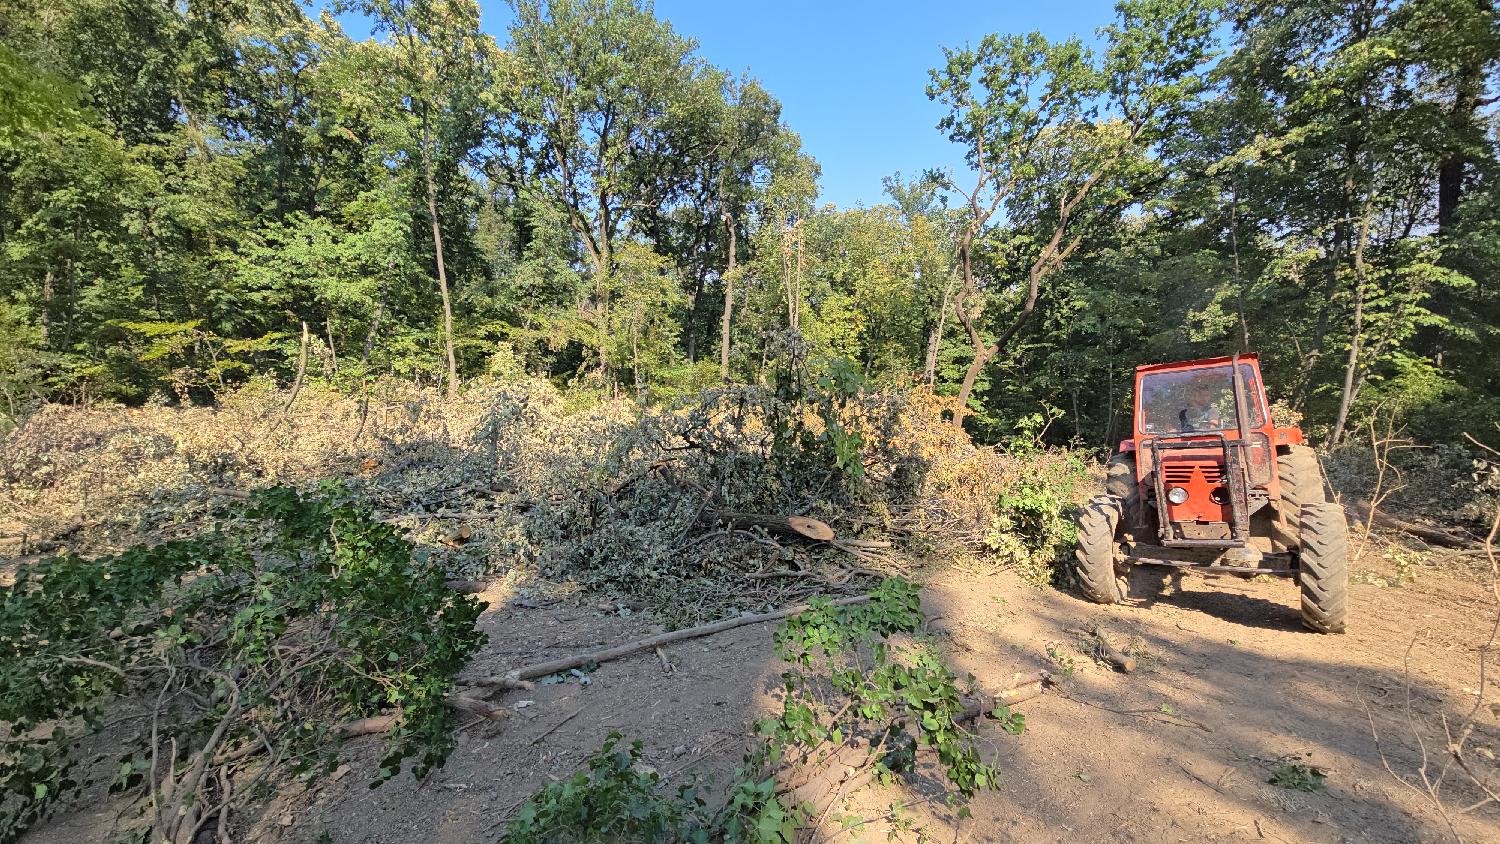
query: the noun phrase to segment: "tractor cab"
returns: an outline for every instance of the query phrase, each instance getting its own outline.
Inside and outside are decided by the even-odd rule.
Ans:
[[[1297,578],[1302,586],[1304,623],[1321,632],[1343,632],[1347,570],[1345,560],[1346,529],[1341,507],[1326,500],[1318,461],[1297,427],[1277,427],[1272,420],[1256,354],[1247,354],[1137,367],[1132,435],[1108,462],[1105,495],[1094,498],[1079,517],[1079,545],[1074,573],[1084,593],[1098,602],[1115,603],[1126,599],[1129,568],[1138,564],[1171,566],[1247,576],[1270,574]]]
[[[1170,547],[1243,548],[1250,544],[1250,517],[1279,495],[1274,468],[1274,444],[1302,443],[1301,431],[1295,428],[1277,429],[1271,422],[1256,355],[1248,355],[1140,367],[1136,374],[1134,436],[1120,447],[1122,453],[1136,454],[1137,483],[1145,486],[1144,504],[1154,512],[1128,513],[1134,526],[1142,527],[1154,520],[1161,544]]]

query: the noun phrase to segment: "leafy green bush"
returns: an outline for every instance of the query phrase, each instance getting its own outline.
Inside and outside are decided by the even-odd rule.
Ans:
[[[1001,490],[984,542],[985,547],[1002,566],[1014,567],[1025,582],[1040,586],[1051,582],[1057,569],[1054,565],[1060,556],[1070,551],[1077,539],[1074,521],[1075,506],[1073,502],[1080,487],[1088,481],[1088,468],[1078,454],[1069,452],[1062,461],[1036,461],[1037,473],[1017,478]]]
[[[221,529],[203,538],[135,549],[90,561],[67,554],[22,567],[0,603],[0,781],[0,838],[10,838],[35,821],[58,794],[78,787],[69,750],[76,738],[97,728],[112,699],[136,693],[151,705],[152,730],[127,751],[121,770],[131,768],[132,754],[163,758],[144,784],[156,832],[194,829],[203,807],[221,800],[213,774],[248,765],[269,776],[283,760],[310,771],[327,766],[345,723],[371,715],[394,712],[378,781],[394,776],[409,759],[417,776],[444,761],[453,746],[445,700],[454,675],[484,640],[473,626],[484,605],[445,586],[443,571],[413,559],[411,546],[394,527],[377,521],[339,486],[329,484],[313,495],[277,487],[255,493],[249,505],[229,514]]]
[[[915,635],[923,623],[916,586],[892,577],[873,592],[869,604],[839,607],[824,599],[814,599],[808,611],[788,619],[774,634],[777,655],[792,665],[783,675],[783,713],[758,725],[772,759],[780,759],[794,746],[813,747],[823,743],[868,747],[869,760],[885,781],[912,768],[916,746],[932,747],[947,777],[964,799],[995,783],[993,768],[980,761],[974,734],[959,726],[958,719],[965,707],[955,676],[930,644],[916,639],[909,647],[889,642],[891,634]]]
[[[775,798],[773,779],[740,779],[719,811],[712,811],[702,791],[688,784],[663,795],[660,775],[641,763],[641,742],[635,740],[627,748],[617,749],[624,736],[613,731],[600,749],[590,758],[586,769],[563,781],[549,784],[523,806],[501,839],[509,844],[632,844],[636,842],[714,841],[729,844],[783,844],[794,841],[794,825]]]
[[[626,749],[616,749],[623,736],[612,731],[602,747],[589,759],[587,769],[566,780],[550,784],[525,804],[509,826],[504,840],[513,844],[543,844],[550,842],[620,842],[673,840],[690,837],[690,831],[701,827],[697,817],[703,806],[702,800],[688,788],[680,789],[671,800],[656,794],[661,779],[656,772],[641,768],[641,743],[635,740]]]

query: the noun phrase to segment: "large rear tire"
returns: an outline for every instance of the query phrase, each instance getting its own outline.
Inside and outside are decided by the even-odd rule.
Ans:
[[[1307,505],[1326,503],[1326,498],[1321,470],[1316,454],[1312,448],[1302,445],[1291,445],[1277,453],[1277,472],[1281,493],[1279,508],[1285,519],[1286,526],[1273,525],[1273,535],[1285,550],[1296,551],[1299,547],[1299,526],[1302,508]]]
[[[1090,600],[1103,604],[1116,604],[1123,601],[1127,593],[1127,578],[1115,563],[1116,532],[1121,518],[1121,504],[1112,496],[1100,496],[1092,499],[1082,508],[1077,521],[1078,542],[1075,552],[1072,570],[1080,589]]]
[[[1139,492],[1135,455],[1131,453],[1120,453],[1111,457],[1106,466],[1105,492],[1120,502],[1124,515],[1133,519],[1137,516],[1136,509],[1138,504]]]
[[[1299,552],[1302,620],[1305,626],[1319,633],[1345,633],[1348,607],[1347,526],[1342,506],[1334,503],[1311,503],[1303,506],[1300,513],[1300,533]]]
[[[1282,499],[1286,502],[1289,516],[1295,519],[1304,505],[1326,503],[1322,474],[1316,454],[1312,448],[1302,445],[1292,445],[1277,455],[1277,467]]]

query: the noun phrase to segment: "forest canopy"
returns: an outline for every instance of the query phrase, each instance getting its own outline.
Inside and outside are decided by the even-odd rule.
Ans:
[[[483,32],[475,0],[342,0],[314,9],[289,0],[15,0],[0,11],[0,414],[12,423],[44,400],[209,403],[248,380],[318,378],[349,391],[382,377],[442,385],[452,394],[474,379],[540,375],[579,393],[666,403],[720,382],[768,382],[775,351],[795,335],[816,368],[958,396],[972,434],[994,440],[1044,404],[1062,411],[1048,435],[1100,446],[1126,433],[1129,372],[1139,363],[1252,349],[1262,354],[1273,399],[1330,445],[1376,412],[1397,411],[1432,442],[1499,418],[1500,226],[1494,93],[1500,30],[1491,0],[1300,0],[1279,4],[1206,0],[1124,0],[1094,38],[1052,41],[1039,34],[983,34],[933,55],[930,77],[910,82],[947,110],[938,131],[965,150],[968,169],[886,179],[888,203],[847,209],[818,203],[818,170],[771,90],[705,61],[693,40],[637,0],[518,0],[503,38]],[[352,13],[370,22],[370,38],[352,39],[339,22]]]

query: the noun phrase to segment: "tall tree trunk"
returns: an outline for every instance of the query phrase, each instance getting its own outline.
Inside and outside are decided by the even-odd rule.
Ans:
[[[386,290],[383,286],[375,311],[372,317],[360,358],[360,372],[363,378],[366,374],[369,360],[374,348],[384,314],[386,297]]]
[[[983,342],[974,319],[965,311],[962,301],[955,301],[955,311],[968,332],[974,349],[974,357],[967,369],[958,394],[953,424],[960,427],[967,412],[967,405],[978,376],[985,366],[1002,352],[1025,325],[1034,311],[1038,299],[1040,282],[1047,276],[1061,267],[1081,241],[1081,236],[1075,236],[1065,248],[1059,246],[1067,224],[1066,218],[1055,227],[1052,237],[1029,269],[1027,292],[1020,311],[1009,327],[994,342],[987,345]],[[966,246],[962,260],[966,279],[972,279],[969,254]],[[967,286],[976,295],[980,295],[970,281]]]
[[[595,286],[598,326],[597,352],[599,357],[598,370],[607,387],[611,379],[608,357],[610,300],[609,279],[611,256],[609,241],[609,216],[606,196],[601,192],[599,196],[598,243],[596,250]]]
[[[339,366],[334,333],[330,316],[325,318],[325,324],[329,346],[331,369],[331,377],[338,376]]]
[[[427,203],[435,252],[437,274],[443,309],[443,337],[447,363],[447,396],[450,400],[456,397],[458,387],[454,346],[451,300],[445,267],[443,242],[436,202],[435,184],[430,146],[430,131],[429,120],[424,106],[422,121],[422,159]]]
[[[1108,412],[1103,433],[1103,442],[1107,447],[1111,441],[1116,414],[1116,412],[1112,357],[1107,359],[1106,366],[1107,377],[1106,382],[1106,391],[1108,406]]]
[[[698,330],[702,305],[702,297],[706,271],[706,261],[701,261],[693,278],[693,285],[690,293],[687,329],[686,355],[690,363],[696,363],[698,351]],[[696,237],[692,254],[699,254],[702,248]]]
[[[707,272],[707,259],[701,259],[705,250],[705,230],[711,230],[711,226],[696,226],[692,247],[688,254],[700,257],[693,280],[689,298],[689,311],[686,328],[686,353],[689,363],[696,363],[698,359],[698,329],[703,306],[702,295]]]
[[[1232,188],[1230,214],[1230,233],[1234,273],[1237,295],[1237,309],[1241,335],[1240,352],[1249,352],[1251,339],[1246,313],[1245,283],[1243,279],[1237,234],[1238,224],[1237,208],[1238,202],[1237,186]]]
[[[1345,369],[1339,409],[1329,437],[1329,449],[1337,448],[1341,440],[1352,402],[1356,393],[1361,349],[1363,341],[1364,311],[1367,292],[1367,276],[1364,254],[1368,237],[1370,204],[1367,199],[1360,221],[1353,257],[1356,280],[1354,313],[1352,318],[1351,339]]]
[[[50,338],[50,329],[55,295],[53,270],[49,267],[44,274],[41,291],[42,306],[41,311],[40,330],[43,348],[47,347]]]
[[[640,362],[638,344],[638,322],[632,319],[631,328],[632,377],[634,388],[639,398],[643,387],[640,369]]]
[[[983,369],[1001,350],[997,345],[984,346],[975,346],[975,354],[968,367],[962,380],[957,398],[957,407],[954,414],[953,423],[961,428],[962,422],[968,411],[967,405],[978,377]]]
[[[935,377],[938,353],[944,331],[948,300],[952,294],[952,287],[955,277],[953,273],[949,273],[942,296],[940,300],[938,317],[929,336],[924,364],[924,382],[930,390],[935,386]]]
[[[728,235],[727,269],[723,277],[724,299],[720,329],[721,340],[720,359],[721,380],[727,382],[729,378],[729,368],[731,344],[731,326],[734,296],[734,282],[737,264],[737,234],[733,216],[726,211],[722,214]]]
[[[782,249],[785,299],[787,308],[788,328],[795,330],[800,327],[800,294],[803,259],[801,221],[799,220],[783,232]],[[793,264],[793,250],[795,246],[795,268]]]
[[[1448,153],[1439,164],[1437,221],[1439,236],[1449,235],[1456,220],[1457,209],[1462,199],[1464,174],[1469,160],[1466,145],[1484,88],[1484,63],[1477,59],[1466,62],[1457,75],[1454,88],[1455,98],[1448,116]],[[1479,0],[1480,9],[1492,9],[1493,3],[1489,0]]]
[[[1335,230],[1332,240],[1328,275],[1323,292],[1318,301],[1318,311],[1314,323],[1313,334],[1306,352],[1302,353],[1296,385],[1290,403],[1292,408],[1301,411],[1310,392],[1313,372],[1321,358],[1328,328],[1332,298],[1337,289],[1341,258],[1339,233]]]

